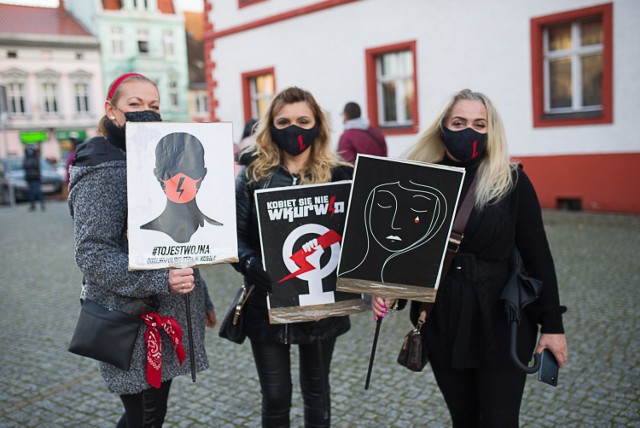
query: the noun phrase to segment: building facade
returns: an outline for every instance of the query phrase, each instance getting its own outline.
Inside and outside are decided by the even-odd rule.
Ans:
[[[99,58],[100,53],[98,40],[83,28],[78,21],[61,9],[0,4],[0,14],[3,18],[0,22],[0,86],[4,87],[7,111],[4,116],[0,157],[22,156],[27,145],[39,145],[41,156],[53,162],[64,162],[67,153],[71,150],[70,137],[84,138],[96,134],[96,124],[103,111],[102,73]]]
[[[162,115],[164,120],[176,122],[189,121],[188,102],[188,94],[189,80],[187,62],[187,50],[184,15],[175,8],[173,0],[61,0],[65,8],[99,39],[101,44],[101,61],[103,72],[102,88],[107,88],[114,79],[125,72],[138,72],[157,82],[162,102]]]
[[[600,1],[586,0],[507,2],[500,0],[466,1],[378,0],[206,0],[205,61],[211,120],[233,120],[236,141],[247,118],[260,116],[275,92],[292,84],[310,90],[329,115],[335,144],[343,130],[340,114],[346,101],[358,102],[371,123],[381,128],[386,135],[390,156],[399,157],[412,145],[450,94],[466,87],[491,97],[504,119],[511,156],[522,164],[535,185],[543,207],[640,213],[640,191],[635,184],[640,182],[640,141],[633,138],[634,117],[639,115],[640,57],[638,48],[640,3],[626,0]]]

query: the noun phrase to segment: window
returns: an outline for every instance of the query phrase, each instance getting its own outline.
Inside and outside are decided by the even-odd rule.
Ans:
[[[195,113],[199,116],[203,116],[208,115],[208,97],[206,91],[197,91],[195,94]]]
[[[76,58],[76,60],[83,60],[84,58],[84,54],[81,52],[76,52],[75,56]]]
[[[138,29],[137,33],[138,39],[138,50],[141,55],[148,55],[149,53],[149,37],[148,30],[146,29]]]
[[[417,92],[415,50],[416,42],[408,42],[390,46],[368,49],[366,53],[368,108],[369,120],[375,126],[379,127],[389,134],[413,133],[418,132]]]
[[[18,56],[17,51],[7,51],[7,58],[17,58]]]
[[[178,86],[177,82],[176,81],[173,81],[169,82],[169,100],[170,106],[173,110],[179,107]]]
[[[611,3],[599,6],[532,19],[531,23],[532,47],[534,126],[561,126],[612,122],[612,18],[612,8]]]
[[[265,113],[272,98],[275,92],[275,85],[274,68],[245,73],[242,75],[244,108],[245,121],[254,118],[258,119]]]
[[[90,109],[89,108],[89,94],[88,85],[85,83],[75,83],[74,86],[75,109],[77,114],[88,114]]]
[[[52,82],[46,82],[42,84],[42,103],[43,113],[49,115],[58,114],[57,89],[57,84]]]
[[[163,30],[162,35],[164,54],[166,58],[175,58],[175,50],[174,39],[172,30]]]
[[[26,113],[25,94],[25,86],[23,83],[13,82],[6,86],[7,93],[8,113],[9,115],[16,116],[24,115]]]
[[[123,31],[122,27],[111,27],[111,49],[113,56],[118,57],[124,55],[124,48]]]

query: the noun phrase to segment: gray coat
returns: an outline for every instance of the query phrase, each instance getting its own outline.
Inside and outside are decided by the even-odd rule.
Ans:
[[[101,160],[70,167],[69,208],[74,221],[75,251],[77,263],[84,276],[82,296],[109,308],[117,309],[137,298],[157,296],[160,302],[158,313],[164,317],[170,316],[175,318],[183,329],[182,342],[187,355],[181,368],[168,336],[162,330],[162,382],[190,372],[190,359],[187,335],[185,302],[182,295],[168,293],[168,270],[128,271],[126,164],[123,152],[111,145],[103,139],[93,139],[93,147],[86,149],[90,152],[101,151]],[[146,325],[142,324],[136,342],[129,371],[124,371],[105,363],[99,363],[101,373],[110,391],[120,394],[138,393],[151,387],[146,380],[146,346],[143,339]],[[209,367],[204,345],[205,322],[205,308],[213,309],[204,281],[196,269],[194,291],[190,294],[195,358],[198,372]],[[83,164],[81,155],[76,165]]]

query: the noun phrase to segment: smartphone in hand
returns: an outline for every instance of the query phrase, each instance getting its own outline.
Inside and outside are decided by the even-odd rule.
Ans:
[[[559,366],[556,359],[553,355],[549,350],[545,348],[541,355],[541,363],[540,368],[538,372],[538,380],[546,383],[552,386],[557,386],[558,380],[559,370]]]

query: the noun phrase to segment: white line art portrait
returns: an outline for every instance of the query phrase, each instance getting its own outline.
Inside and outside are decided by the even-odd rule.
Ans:
[[[409,180],[405,182],[398,181],[379,184],[370,191],[366,201],[363,219],[366,231],[366,245],[361,259],[350,259],[358,262],[355,266],[346,268],[340,275],[367,277],[375,281],[403,283],[398,278],[408,266],[402,263],[391,263],[392,261],[430,241],[444,225],[448,209],[446,198],[442,192],[434,187]]]

